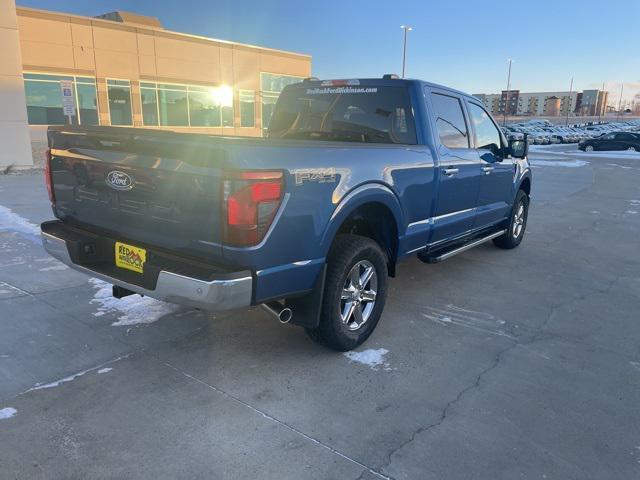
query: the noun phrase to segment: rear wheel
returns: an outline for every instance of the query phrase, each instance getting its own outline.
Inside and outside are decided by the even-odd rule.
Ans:
[[[497,247],[505,249],[512,249],[518,246],[522,241],[525,231],[528,217],[529,197],[523,190],[519,190],[516,197],[512,210],[508,228],[505,234],[493,240],[494,243]]]
[[[636,147],[632,146],[629,146],[627,149],[627,151],[629,151],[633,152],[637,151]]]
[[[324,294],[319,326],[313,329],[306,329],[309,336],[314,340],[332,349],[340,351],[348,351],[360,345],[371,335],[379,320],[385,303],[387,290],[387,270],[386,257],[377,243],[368,238],[355,235],[339,235],[334,242],[328,257]]]
[[[594,147],[591,145],[587,145],[584,150],[587,152],[592,152],[594,151]]]

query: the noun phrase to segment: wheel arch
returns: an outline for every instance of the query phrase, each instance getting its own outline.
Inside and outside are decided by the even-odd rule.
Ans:
[[[399,237],[400,233],[399,226],[403,224],[403,216],[400,202],[390,188],[382,184],[367,184],[357,188],[344,197],[334,211],[323,237],[322,244],[324,254],[327,255],[337,235],[344,233],[350,233],[370,238],[380,245],[387,257],[387,264],[390,277],[395,275],[395,265],[397,260]]]

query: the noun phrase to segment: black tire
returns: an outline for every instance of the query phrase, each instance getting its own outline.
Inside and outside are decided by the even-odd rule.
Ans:
[[[493,241],[496,246],[503,249],[512,249],[517,247],[522,241],[526,229],[530,199],[524,190],[519,190],[516,196],[511,212],[507,232],[503,235],[494,239]],[[515,234],[517,227],[516,223],[518,218],[518,213],[521,205],[523,209],[523,216],[521,226],[517,235]]]
[[[354,349],[366,341],[376,327],[382,313],[386,299],[388,274],[386,257],[379,245],[371,239],[355,235],[337,235],[328,256],[323,300],[319,326],[313,329],[306,328],[307,335],[315,341],[337,351],[346,351]],[[375,301],[367,319],[357,330],[350,330],[346,323],[342,319],[343,300],[341,296],[351,270],[361,261],[366,261],[373,265],[377,279],[377,284]]]

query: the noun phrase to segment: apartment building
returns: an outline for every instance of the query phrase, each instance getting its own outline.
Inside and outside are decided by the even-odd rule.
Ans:
[[[509,92],[503,91],[499,94],[475,94],[476,97],[483,101],[484,105],[495,116],[504,115],[505,105],[508,101],[507,113],[511,116],[517,115],[522,116],[553,116],[572,115],[604,115],[608,97],[608,92],[599,90],[586,90],[579,92],[560,91],[556,92],[522,92],[518,90],[510,90]]]

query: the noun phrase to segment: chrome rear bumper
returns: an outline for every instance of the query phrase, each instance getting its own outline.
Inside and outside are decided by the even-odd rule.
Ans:
[[[237,278],[229,279],[217,279],[206,281],[162,270],[159,274],[155,290],[149,290],[137,285],[125,282],[74,263],[71,259],[65,240],[45,232],[42,232],[42,242],[45,249],[49,254],[75,270],[82,272],[91,276],[140,294],[164,301],[212,311],[222,311],[251,306],[253,280],[250,271],[238,272]]]

